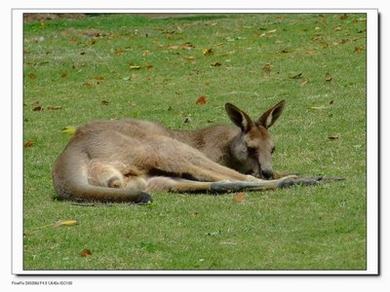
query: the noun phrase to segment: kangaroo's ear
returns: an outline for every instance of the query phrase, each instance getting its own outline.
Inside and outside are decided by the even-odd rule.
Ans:
[[[285,106],[285,100],[283,100],[268,110],[264,113],[263,113],[261,117],[257,120],[256,125],[265,127],[266,128],[270,128],[279,117],[283,111],[283,110]]]
[[[234,124],[240,128],[244,132],[248,132],[253,125],[254,125],[252,121],[248,115],[237,107],[230,103],[226,103],[225,105],[225,109],[229,117]]]

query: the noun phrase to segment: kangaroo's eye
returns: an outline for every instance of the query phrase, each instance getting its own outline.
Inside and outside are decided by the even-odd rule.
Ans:
[[[275,150],[275,147],[273,147],[271,151],[271,154],[273,154]]]

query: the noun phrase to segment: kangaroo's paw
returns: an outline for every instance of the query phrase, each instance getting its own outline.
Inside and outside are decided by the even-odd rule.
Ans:
[[[277,185],[278,188],[284,188],[289,187],[295,185],[302,185],[306,186],[311,185],[315,185],[336,181],[344,180],[344,178],[338,177],[332,177],[316,176],[314,177],[287,177],[279,182]]]
[[[152,196],[145,192],[141,192],[137,197],[132,203],[141,205],[151,203],[153,201]]]

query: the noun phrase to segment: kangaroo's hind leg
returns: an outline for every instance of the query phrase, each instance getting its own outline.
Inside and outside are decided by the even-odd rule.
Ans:
[[[147,179],[145,191],[149,192],[154,191],[162,191],[180,193],[196,193],[205,192],[214,194],[218,194],[242,191],[260,191],[276,189],[277,188],[295,185],[292,182],[292,177],[287,177],[283,179],[273,180],[242,181],[224,181],[210,182],[196,181],[178,178],[158,176]],[[288,181],[288,184],[280,184],[284,181]]]

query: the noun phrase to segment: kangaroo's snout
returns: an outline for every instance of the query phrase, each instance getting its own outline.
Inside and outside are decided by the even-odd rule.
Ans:
[[[262,170],[261,172],[262,176],[266,179],[271,179],[273,177],[273,173],[272,170],[269,170],[265,169],[267,170]]]

